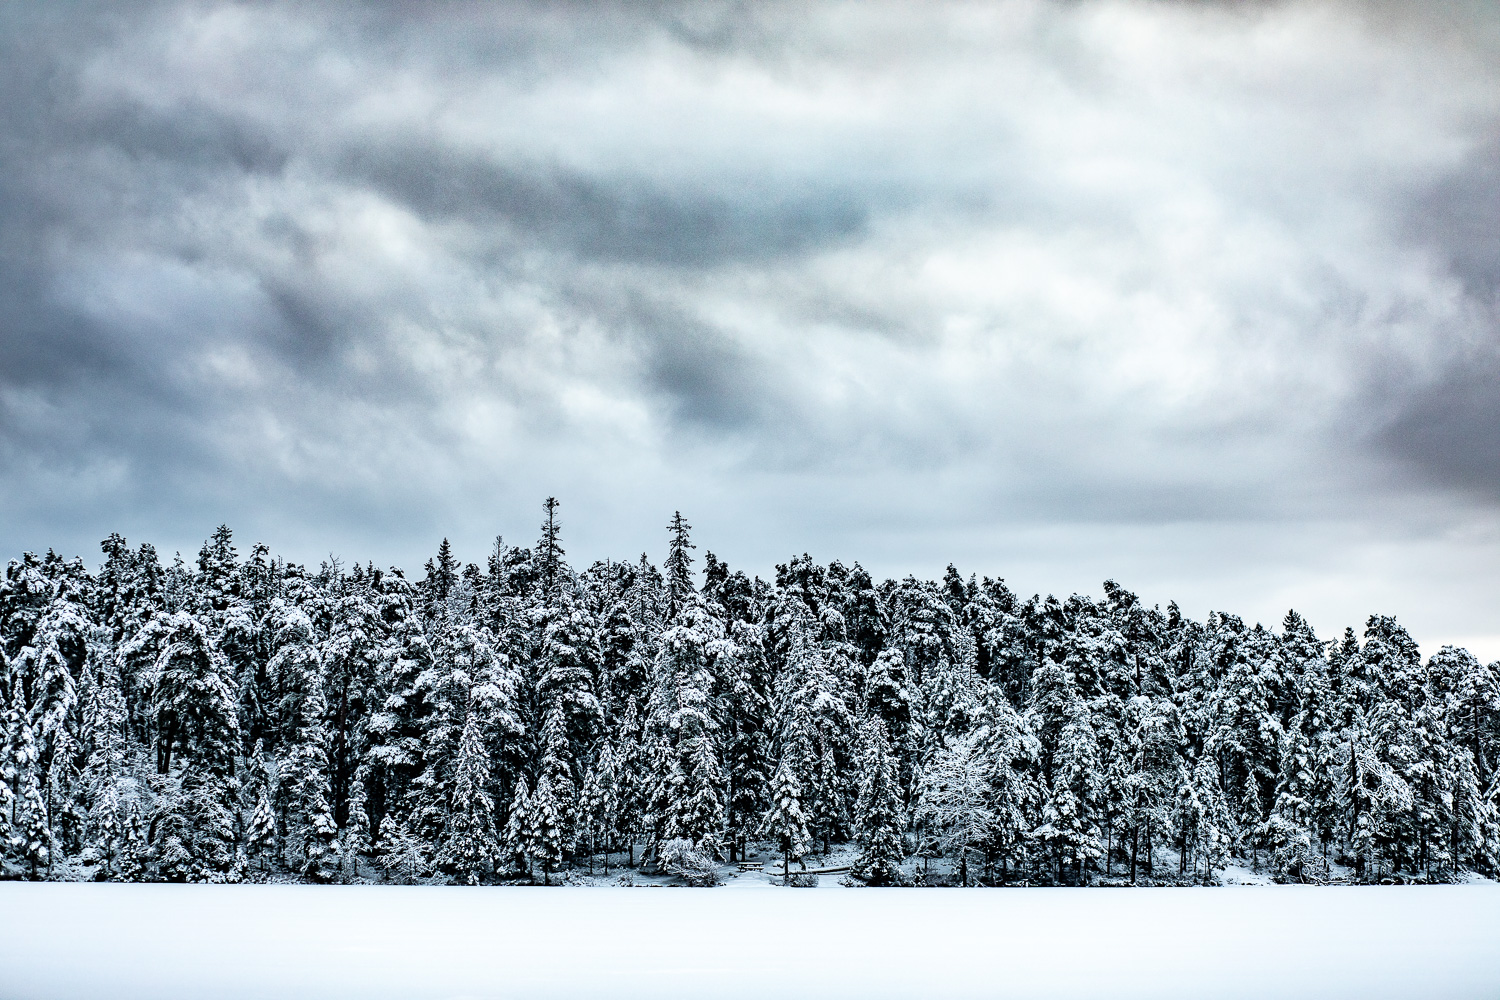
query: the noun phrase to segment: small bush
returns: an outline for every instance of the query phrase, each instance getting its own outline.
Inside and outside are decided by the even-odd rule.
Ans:
[[[789,887],[817,887],[819,883],[819,877],[814,874],[802,872],[790,873],[785,880],[785,884]]]
[[[659,860],[662,869],[682,879],[692,886],[705,887],[719,884],[718,869],[712,860],[686,839],[678,838],[667,841],[660,847]]]

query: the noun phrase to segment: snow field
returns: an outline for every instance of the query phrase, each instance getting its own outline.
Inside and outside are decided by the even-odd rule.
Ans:
[[[585,889],[150,885],[0,883],[0,996],[7,1000],[155,1000],[531,998],[988,998],[1413,998],[1500,997],[1500,886],[1202,888],[1198,889],[1035,889],[704,892]]]

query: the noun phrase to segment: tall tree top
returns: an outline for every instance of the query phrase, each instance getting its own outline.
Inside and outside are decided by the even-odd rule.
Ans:
[[[690,526],[678,510],[667,527],[671,535],[669,554],[665,564],[667,593],[671,614],[675,615],[689,595],[695,591],[691,573],[692,557],[688,551],[696,547],[689,541]]]
[[[557,516],[559,501],[554,497],[547,497],[543,503],[545,518],[541,526],[542,536],[537,545],[537,552],[545,594],[551,594],[555,585],[561,558],[565,554],[560,542],[560,534],[561,524]]]

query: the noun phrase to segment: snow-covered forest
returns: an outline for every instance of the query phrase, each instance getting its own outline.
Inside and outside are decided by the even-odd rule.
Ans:
[[[0,588],[1,836],[7,877],[192,881],[558,882],[582,868],[669,873],[694,885],[715,882],[719,864],[769,849],[780,864],[811,866],[844,844],[854,884],[1210,884],[1233,862],[1287,881],[1444,881],[1494,870],[1500,851],[1500,667],[1448,646],[1425,659],[1393,617],[1370,616],[1362,633],[1322,639],[1293,611],[1273,630],[1218,611],[1199,623],[1105,582],[1102,597],[1023,598],[989,576],[875,581],[861,566],[791,558],[769,582],[732,569],[705,550],[699,568],[685,520],[672,518],[662,559],[569,565],[552,499],[535,546],[495,545],[484,565],[460,563],[445,540],[420,577],[334,560],[314,569],[283,561],[258,544],[241,554],[221,527],[190,564],[110,535],[99,571],[53,553],[10,561]]]

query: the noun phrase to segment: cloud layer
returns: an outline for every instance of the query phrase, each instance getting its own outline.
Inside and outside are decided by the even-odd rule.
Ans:
[[[957,563],[1033,590],[1086,590],[1113,574],[1155,599],[1271,617],[1293,600],[1326,629],[1391,610],[1432,638],[1499,636],[1500,532],[1500,19],[1487,4],[1027,2],[997,4],[635,4],[233,5],[11,5],[0,28],[0,540],[10,552],[51,545],[88,554],[111,529],[187,549],[222,520],[301,559],[340,554],[414,565],[447,533],[475,560],[495,533],[531,538],[540,496],[561,495],[579,558],[654,549],[671,510],[688,511],[706,546],[757,571],[802,548],[896,573]]]

